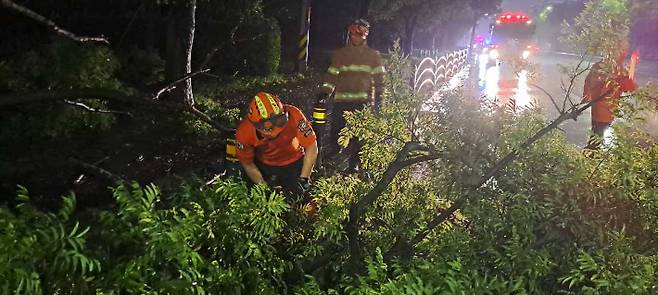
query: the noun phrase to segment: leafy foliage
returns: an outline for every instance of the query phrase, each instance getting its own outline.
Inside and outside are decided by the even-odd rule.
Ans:
[[[0,274],[3,293],[44,294],[122,294],[126,293],[181,294],[345,294],[654,294],[658,283],[658,144],[629,124],[619,124],[615,145],[584,153],[566,142],[563,134],[554,129],[532,145],[521,149],[519,145],[545,127],[547,119],[534,106],[522,111],[491,106],[457,92],[431,98],[413,92],[409,84],[409,62],[396,45],[387,63],[386,99],[379,115],[366,108],[346,115],[347,127],[340,133],[343,146],[352,138],[359,138],[365,144],[361,154],[365,176],[334,175],[316,180],[312,194],[321,209],[313,220],[300,214],[279,194],[259,185],[252,188],[230,179],[208,182],[187,178],[174,189],[161,190],[157,186],[122,183],[112,189],[116,205],[106,210],[76,210],[73,196],[65,197],[60,210],[49,214],[30,205],[26,189],[18,189],[19,205],[14,208],[0,208],[0,247]],[[483,180],[490,168],[512,153],[520,157]],[[430,229],[429,223],[456,203],[460,209]],[[371,196],[362,216],[353,219],[356,204]],[[629,123],[636,117],[634,108],[620,113]],[[655,97],[655,90],[646,88],[644,96]],[[424,162],[405,162],[435,155]],[[353,260],[364,258],[362,270]]]
[[[2,70],[7,78],[0,87],[8,91],[22,93],[38,89],[49,89],[56,90],[76,88],[95,88],[118,89],[121,85],[114,75],[119,66],[119,61],[108,48],[92,46],[80,46],[68,40],[57,39],[43,49],[38,48],[25,53],[18,59],[5,63]],[[37,110],[14,113],[2,116],[3,126],[3,138],[28,137],[48,137],[69,136],[82,133],[96,132],[108,129],[114,121],[114,115],[91,113],[76,107],[60,104],[58,105],[47,105]],[[97,100],[87,100],[86,105],[90,107],[103,109],[108,106],[105,102]]]
[[[79,222],[74,222],[71,217],[75,209],[75,196],[71,195],[63,198],[63,207],[56,213],[44,213],[29,205],[29,195],[27,189],[20,187],[17,196],[18,205],[15,212],[4,209],[0,210],[0,224],[2,228],[1,243],[4,249],[0,255],[0,277],[4,278],[0,287],[3,293],[30,294],[53,293],[60,289],[78,285],[83,286],[87,280],[92,280],[101,270],[101,265],[99,260],[92,257],[86,243],[89,227],[81,226]],[[87,290],[83,288],[80,292]]]
[[[563,28],[563,35],[561,38],[561,42],[567,45],[574,51],[586,53],[586,56],[597,55],[616,57],[618,55],[621,45],[627,43],[630,23],[629,18],[629,12],[626,6],[626,1],[612,0],[596,0],[587,2],[584,9],[578,17],[576,17],[572,25],[564,21]]]

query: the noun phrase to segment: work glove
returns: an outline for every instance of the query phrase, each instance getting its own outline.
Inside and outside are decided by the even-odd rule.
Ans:
[[[303,197],[310,189],[311,183],[310,178],[306,177],[299,177],[295,182],[292,188],[291,189],[292,193],[298,196],[299,197]]]

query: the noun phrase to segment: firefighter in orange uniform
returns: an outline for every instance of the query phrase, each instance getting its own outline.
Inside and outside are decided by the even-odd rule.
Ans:
[[[586,103],[594,101],[591,110],[591,116],[592,132],[596,137],[590,137],[587,148],[598,148],[600,142],[604,137],[607,130],[611,125],[615,118],[615,111],[619,104],[620,99],[622,92],[629,92],[633,91],[637,88],[637,84],[629,77],[629,73],[624,67],[624,63],[627,51],[625,46],[615,61],[610,59],[600,61],[594,64],[585,80],[583,99]],[[612,64],[611,74],[606,71],[606,64]]]
[[[318,149],[315,134],[309,122],[298,108],[290,105],[284,105],[277,96],[260,91],[249,103],[247,116],[240,123],[236,131],[236,155],[251,182],[258,184],[265,184],[272,187],[281,186],[286,197],[291,198],[301,197],[310,188],[310,178],[318,153]]]
[[[370,105],[377,114],[382,103],[383,81],[385,71],[384,64],[379,52],[369,47],[367,42],[370,26],[368,22],[362,19],[358,19],[348,26],[348,40],[347,45],[334,51],[331,58],[331,64],[327,71],[324,82],[321,87],[318,99],[319,104],[329,101],[330,94],[334,93],[333,108],[331,118],[331,129],[329,141],[329,147],[335,154],[339,149],[337,142],[340,130],[345,127],[344,112],[358,110]],[[348,172],[355,172],[358,168],[359,163],[358,154],[361,145],[358,141],[352,140],[349,145],[347,151],[350,157]]]

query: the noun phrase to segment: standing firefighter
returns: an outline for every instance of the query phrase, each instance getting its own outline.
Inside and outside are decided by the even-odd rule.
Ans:
[[[608,130],[615,118],[615,111],[619,104],[620,97],[623,92],[627,92],[634,91],[637,87],[636,83],[631,79],[629,73],[624,67],[624,63],[626,55],[625,47],[619,54],[616,60],[609,59],[600,61],[594,64],[585,80],[583,97],[586,102],[594,102],[591,108],[591,116],[592,132],[594,136],[590,137],[587,148],[598,148],[600,142],[604,139],[606,131]]]
[[[385,69],[379,52],[370,48],[367,44],[367,37],[369,33],[369,23],[362,19],[358,19],[348,26],[347,32],[348,36],[347,45],[334,51],[331,58],[331,64],[327,72],[318,100],[318,104],[324,104],[334,92],[334,101],[331,119],[331,130],[329,138],[330,149],[334,155],[340,148],[337,143],[340,130],[345,127],[344,112],[358,110],[368,105],[372,105],[374,113],[378,112],[382,102],[383,80]],[[351,140],[347,149],[349,156],[349,165],[348,172],[356,172],[359,164],[358,154],[361,144],[356,140]]]
[[[237,156],[251,182],[258,184],[265,184],[273,187],[280,186],[287,198],[295,198],[303,196],[308,190],[310,186],[310,176],[318,154],[316,137],[311,125],[299,109],[290,105],[284,105],[277,96],[264,92],[260,92],[250,101],[247,115],[240,123],[236,133]]]

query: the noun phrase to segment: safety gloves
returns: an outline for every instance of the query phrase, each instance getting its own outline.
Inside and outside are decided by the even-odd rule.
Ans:
[[[299,177],[296,182],[294,186],[292,187],[293,191],[293,193],[299,196],[303,196],[304,195],[310,190],[311,184],[310,178],[306,177]]]

